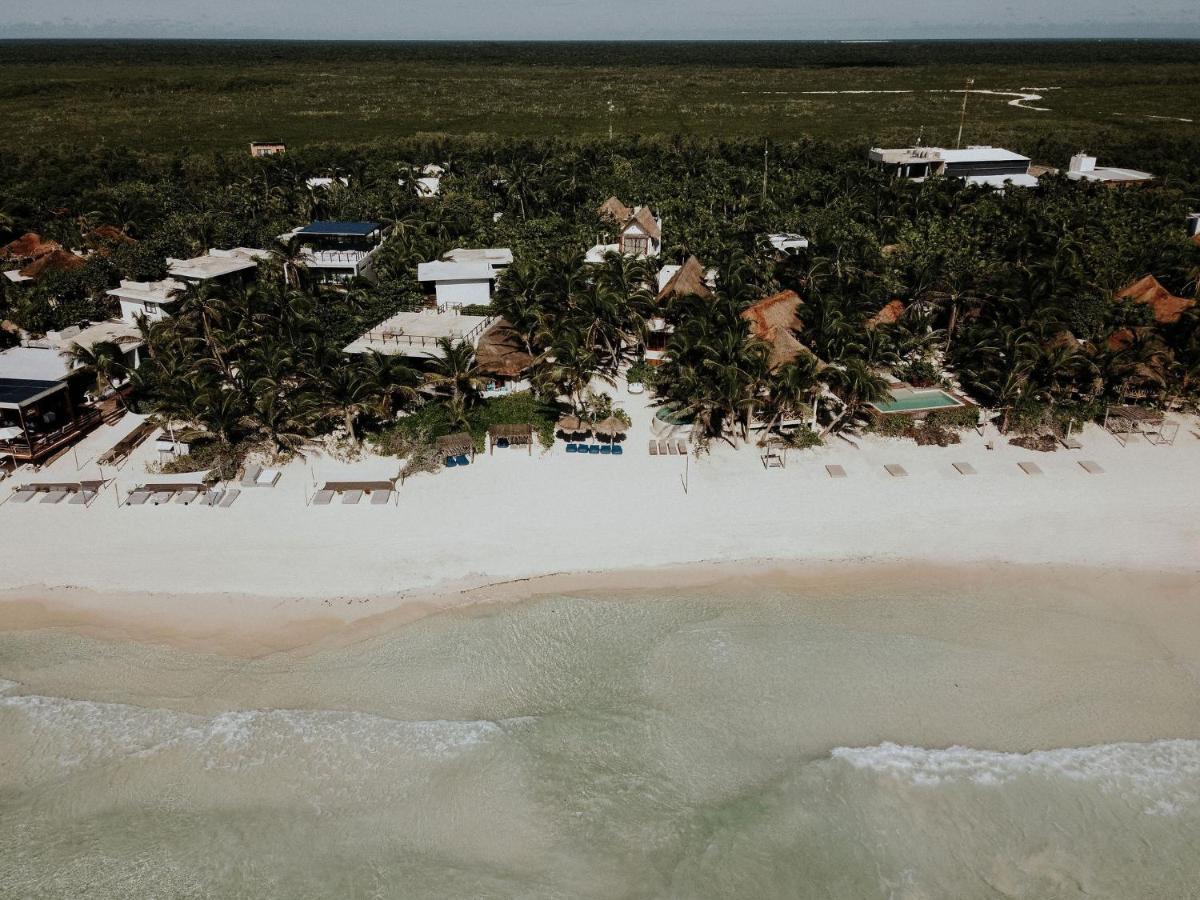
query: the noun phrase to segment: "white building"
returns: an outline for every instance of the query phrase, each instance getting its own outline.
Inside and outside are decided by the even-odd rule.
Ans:
[[[414,179],[414,186],[416,194],[419,198],[427,199],[440,195],[440,181],[445,172],[444,168],[436,164],[426,164],[420,171],[420,175]],[[398,184],[403,187],[408,183],[406,178],[398,178]]]
[[[478,346],[480,338],[494,321],[493,317],[461,314],[455,310],[424,310],[416,312],[402,312],[380,323],[346,346],[343,352],[350,354],[361,354],[373,351],[388,355],[398,355],[418,359],[430,359],[444,356],[438,340],[449,339],[454,346],[465,343],[474,348]]]
[[[375,281],[374,258],[385,237],[383,226],[373,222],[349,222],[317,221],[279,236],[283,242],[296,242],[298,261],[319,281],[333,283],[347,282],[357,278]]]
[[[891,148],[870,148],[869,159],[875,164],[899,177],[919,182],[928,177],[937,175],[960,178],[970,184],[1003,189],[1008,186],[1037,187],[1038,179],[1029,173],[1031,160],[1027,157],[1009,150],[979,144],[962,149],[949,149],[934,147]]]
[[[1148,182],[1154,179],[1153,174],[1130,169],[1097,166],[1097,158],[1080,152],[1070,159],[1067,177],[1072,180],[1118,186]]]
[[[349,187],[350,182],[348,177],[321,177],[311,177],[306,179],[306,185],[310,191],[318,189],[331,189],[336,183],[344,187]]]
[[[204,255],[188,259],[167,258],[168,276],[188,283],[222,282],[226,283],[250,278],[260,262],[271,258],[267,251],[251,248],[237,247],[229,250],[211,249]]]
[[[809,240],[800,234],[792,233],[774,233],[767,236],[768,242],[778,253],[786,253],[809,248]]]
[[[106,343],[114,344],[121,350],[124,365],[131,370],[140,366],[144,344],[140,330],[134,325],[122,320],[110,320],[83,326],[73,326],[56,331],[49,331],[43,337],[30,339],[23,342],[23,346],[30,348],[57,350],[63,358],[69,359],[69,353],[76,345],[88,349],[94,348],[97,344]]]
[[[122,321],[135,326],[139,317],[144,317],[150,322],[158,322],[170,315],[181,294],[186,288],[186,283],[170,278],[161,281],[143,282],[122,280],[118,288],[107,291],[108,295],[118,300],[120,304]]]
[[[436,261],[418,264],[418,280],[426,291],[433,290],[439,308],[461,307],[468,305],[485,305],[491,302],[492,287],[498,273],[486,262],[468,262]]]
[[[469,249],[465,248],[456,248],[444,254],[444,259],[455,262],[487,262],[498,274],[512,264],[514,258],[511,250],[506,248]]]
[[[1200,236],[1200,212],[1188,214],[1186,228],[1188,237],[1195,237]]]

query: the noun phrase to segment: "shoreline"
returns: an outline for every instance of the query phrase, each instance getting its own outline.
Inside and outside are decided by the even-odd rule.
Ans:
[[[1059,563],[1018,563],[989,560],[937,565],[924,560],[772,558],[700,561],[695,563],[548,573],[501,580],[455,579],[433,588],[369,597],[282,597],[236,593],[172,594],[36,586],[0,589],[0,634],[50,630],[103,640],[154,644],[239,658],[256,658],[279,653],[303,654],[354,644],[432,616],[453,613],[484,616],[500,608],[566,595],[621,601],[625,597],[718,589],[740,594],[779,590],[797,594],[797,602],[804,602],[803,592],[835,593],[868,587],[994,584],[1001,578],[1015,589],[1048,583],[1074,588],[1124,583],[1153,584],[1171,595],[1194,592],[1196,567],[1163,568]]]

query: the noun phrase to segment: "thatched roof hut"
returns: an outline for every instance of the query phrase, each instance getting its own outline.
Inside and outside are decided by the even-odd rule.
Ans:
[[[694,255],[691,255],[680,268],[664,285],[657,295],[657,299],[661,301],[670,298],[678,298],[692,296],[707,300],[713,296],[713,292],[707,284],[704,267]]]
[[[19,274],[22,278],[36,281],[48,273],[72,270],[83,267],[87,262],[84,258],[62,249],[56,249],[38,257],[32,262],[20,269]]]
[[[90,244],[128,244],[137,243],[136,239],[127,234],[122,228],[109,224],[102,224],[90,230],[84,239]]]
[[[742,316],[748,321],[751,336],[770,346],[770,364],[773,369],[792,361],[805,349],[794,334],[804,327],[798,316],[798,309],[804,303],[795,291],[787,290],[758,301],[743,311]]]
[[[619,223],[624,223],[632,217],[633,211],[622,203],[616,196],[610,196],[598,209],[598,214],[601,220],[607,220]]]
[[[1116,299],[1121,300],[1129,299],[1136,303],[1150,306],[1156,322],[1160,324],[1172,324],[1178,321],[1184,311],[1194,305],[1196,301],[1171,294],[1154,276],[1149,274],[1129,285],[1116,294]]]
[[[505,378],[518,378],[527,371],[533,362],[533,356],[526,351],[523,344],[513,331],[511,325],[503,319],[499,319],[480,336],[475,352],[477,368],[482,373]]]
[[[532,454],[533,434],[533,425],[529,423],[503,423],[490,425],[488,429],[489,452],[494,452],[494,448],[501,442],[508,446],[527,446],[528,452]]]
[[[866,320],[866,328],[871,329],[881,325],[888,325],[895,324],[903,315],[906,309],[904,303],[898,299],[892,299],[875,314]]]
[[[21,260],[33,260],[55,251],[63,251],[62,245],[52,240],[43,240],[39,234],[28,232],[0,249],[0,259]]]

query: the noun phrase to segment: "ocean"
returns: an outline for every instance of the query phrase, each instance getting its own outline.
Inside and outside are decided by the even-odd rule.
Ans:
[[[45,630],[0,636],[0,898],[345,898],[1178,898],[1200,896],[1200,745],[1187,694],[1191,661],[1168,660],[1145,644],[1145,621],[1115,627],[1107,607],[1084,596],[1036,598],[984,586],[941,594],[924,587],[812,591],[756,586],[614,596],[561,596],[431,616],[354,643],[250,659]]]

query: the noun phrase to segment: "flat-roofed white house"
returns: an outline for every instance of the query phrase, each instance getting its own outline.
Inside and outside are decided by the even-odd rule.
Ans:
[[[457,262],[445,260],[418,264],[417,279],[426,291],[432,290],[439,308],[446,308],[490,304],[493,285],[497,277],[497,271],[487,262]]]
[[[387,355],[398,355],[416,359],[430,359],[443,357],[444,353],[439,344],[440,339],[449,339],[453,345],[466,344],[475,349],[478,345],[481,337],[493,322],[495,317],[463,314],[454,309],[442,310],[423,310],[415,312],[402,312],[380,323],[346,346],[343,352],[350,354],[360,354],[374,351]]]
[[[23,346],[31,348],[56,350],[68,357],[75,345],[90,350],[100,343],[113,344],[120,349],[124,365],[131,370],[139,367],[141,362],[141,352],[145,345],[139,329],[126,321],[114,319],[80,326],[73,326],[55,331],[48,331],[44,336],[23,341]]]
[[[617,242],[613,244],[596,244],[588,250],[585,258],[587,263],[600,263],[609,252],[640,258],[657,257],[661,251],[661,240],[662,222],[648,206],[625,207],[617,198],[611,197],[599,208],[599,216],[604,221],[616,222],[619,227]]]
[[[805,236],[795,233],[781,232],[767,235],[767,239],[771,246],[779,253],[786,253],[809,248],[809,241]]]
[[[333,283],[347,282],[359,278],[375,282],[374,258],[385,237],[384,226],[374,222],[353,222],[319,221],[295,229],[279,237],[284,242],[295,242],[298,260],[318,281]]]
[[[960,178],[970,184],[1001,189],[1008,186],[1037,187],[1037,177],[1029,173],[1031,159],[1012,151],[987,145],[976,145],[961,149],[951,149],[932,147],[890,148],[871,148],[868,154],[870,161],[899,177],[919,182],[928,177],[937,175]]]
[[[340,176],[335,177],[331,176],[318,176],[306,178],[306,185],[310,190],[323,189],[331,189],[336,183],[344,187],[349,187],[350,181],[348,177]]]
[[[1104,184],[1110,186],[1122,186],[1145,183],[1154,180],[1154,176],[1149,173],[1131,169],[1097,166],[1097,158],[1081,152],[1071,157],[1066,175],[1069,180]]]
[[[172,314],[175,305],[188,286],[183,282],[172,278],[167,278],[160,281],[142,282],[122,280],[117,288],[108,290],[107,294],[120,302],[121,320],[130,325],[136,325],[138,318],[143,317],[152,323],[160,321]]]
[[[206,254],[188,259],[167,258],[168,276],[187,283],[234,283],[247,280],[252,276],[260,261],[268,260],[271,256],[266,250],[237,247],[228,250],[210,249]]]
[[[501,272],[512,264],[514,257],[510,248],[488,248],[480,249],[454,248],[442,256],[446,260],[456,262],[487,262],[497,273]]]
[[[281,154],[286,152],[286,145],[280,141],[253,141],[249,144],[251,156],[259,158]]]

